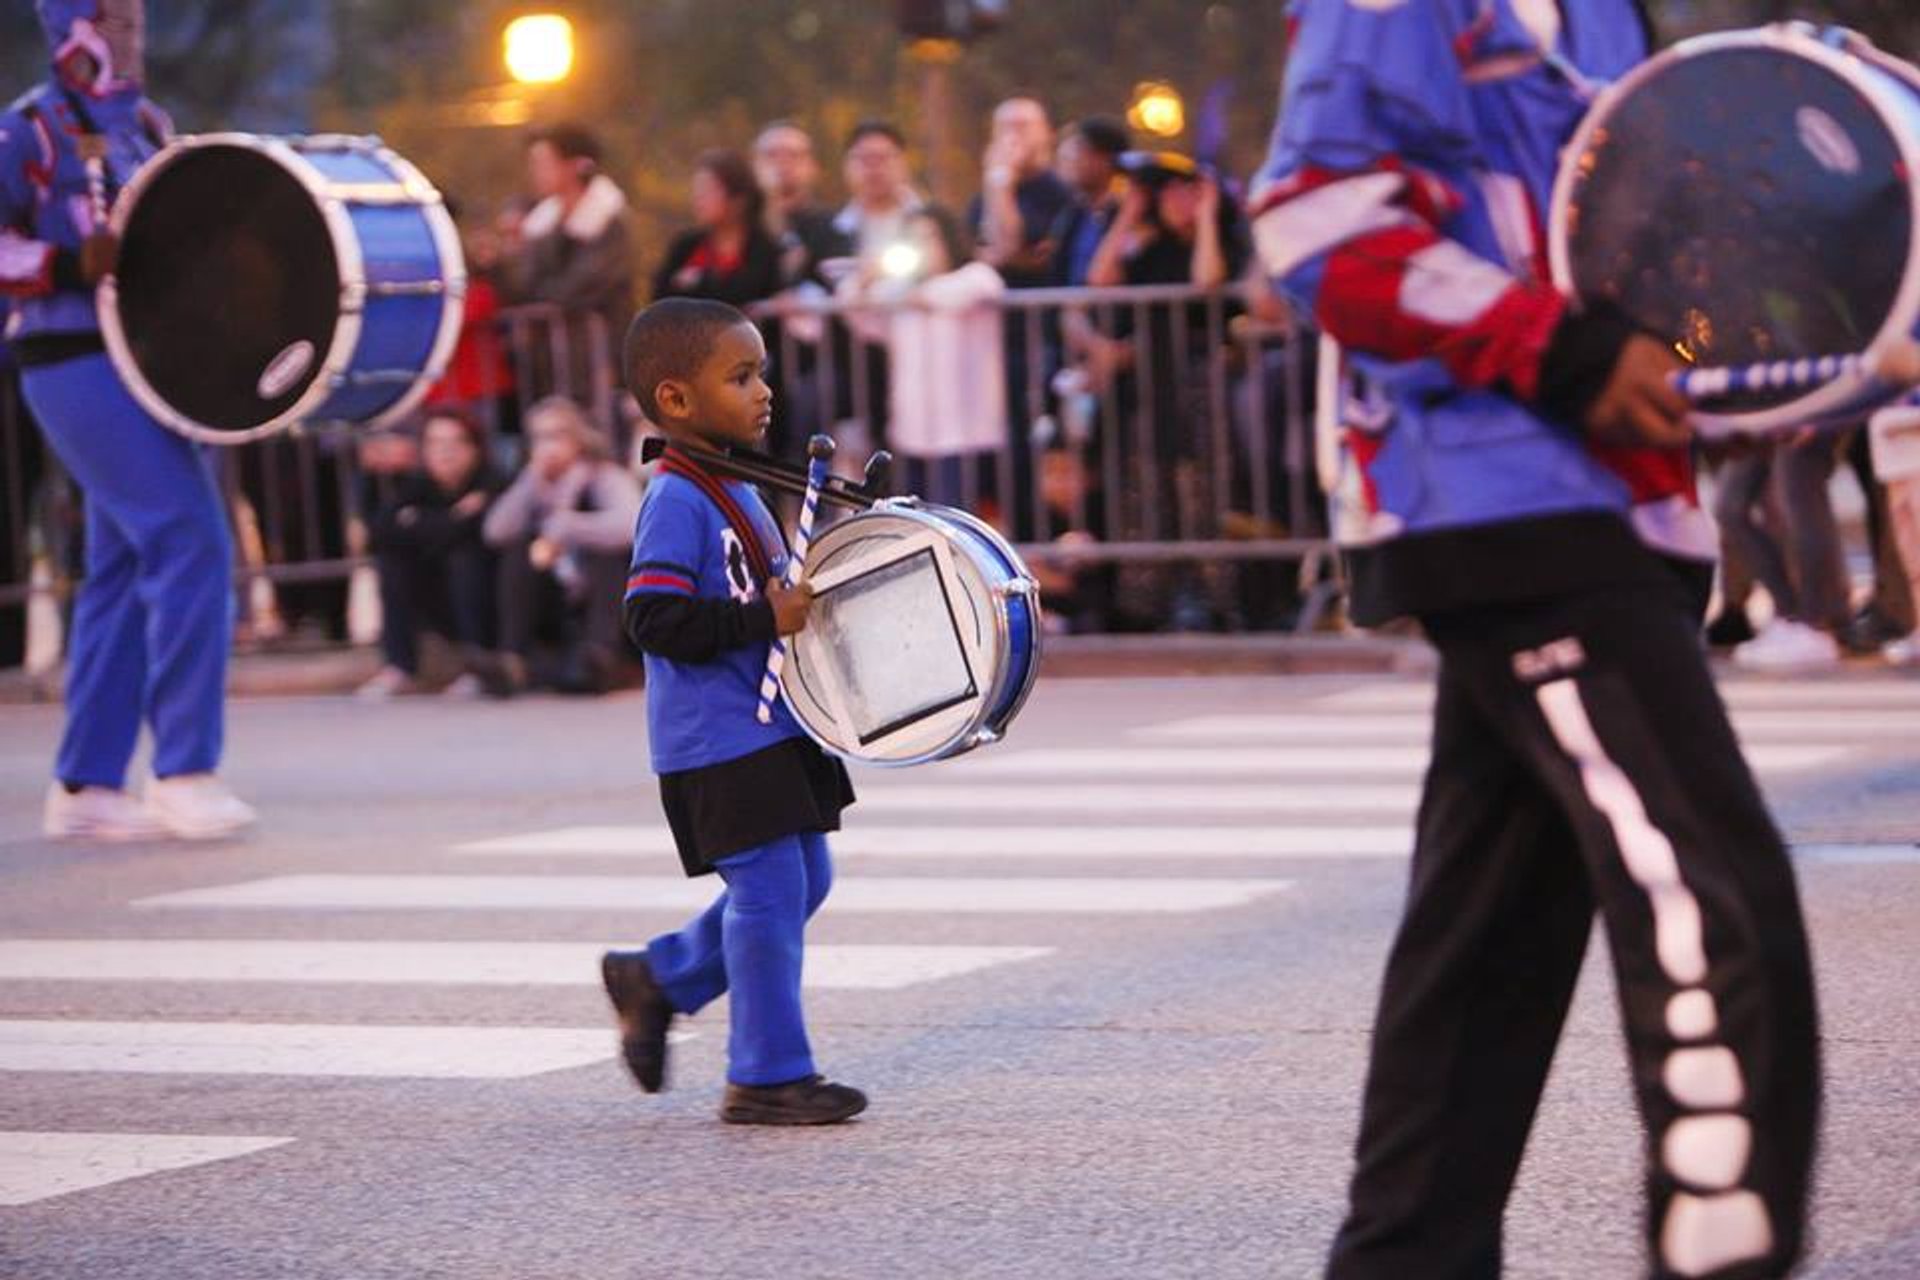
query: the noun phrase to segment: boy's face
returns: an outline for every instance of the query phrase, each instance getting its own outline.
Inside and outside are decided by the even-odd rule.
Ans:
[[[672,425],[715,445],[756,445],[770,425],[773,394],[765,379],[766,353],[762,337],[752,323],[741,323],[719,333],[707,358],[690,381],[672,380],[663,384],[658,393],[663,409],[673,420]]]

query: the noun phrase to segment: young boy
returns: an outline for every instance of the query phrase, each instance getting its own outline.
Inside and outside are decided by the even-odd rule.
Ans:
[[[641,508],[625,604],[626,631],[645,656],[650,746],[667,818],[688,875],[717,872],[727,886],[710,908],[679,931],[655,938],[644,951],[607,953],[602,976],[620,1020],[624,1059],[644,1091],[657,1092],[664,1084],[668,1024],[730,991],[729,1081],[719,1116],[729,1124],[836,1124],[862,1112],[868,1100],[856,1089],[825,1081],[815,1070],[803,1020],[800,991],[804,925],[829,892],[832,872],[825,832],[838,829],[840,811],[854,800],[845,768],[806,738],[783,704],[766,726],[756,719],[758,689],[772,639],[801,630],[809,611],[809,589],[782,585],[787,556],[780,526],[751,486],[708,473],[685,452],[670,447]],[[657,302],[633,320],[622,360],[635,397],[670,442],[714,448],[757,443],[770,421],[772,394],[763,377],[766,355],[760,334],[738,310],[714,301],[678,298]]]

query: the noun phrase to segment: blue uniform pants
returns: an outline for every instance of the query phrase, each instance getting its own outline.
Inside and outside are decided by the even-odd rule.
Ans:
[[[154,732],[153,771],[158,778],[215,770],[220,760],[223,736],[223,702],[233,607],[230,539],[219,493],[199,447],[161,426],[134,401],[105,355],[91,355],[24,371],[25,397],[50,446],[85,493],[87,572],[74,609],[66,690],[67,723],[56,764],[56,777],[69,784],[123,788],[143,717]]]
[[[801,1005],[801,985],[804,926],[831,890],[832,866],[826,837],[819,833],[799,833],[721,859],[714,865],[727,886],[713,904],[680,931],[655,938],[648,946],[649,967],[677,1011],[692,1014],[725,992],[730,994],[729,1082],[750,1086],[780,1085],[815,1073]]]

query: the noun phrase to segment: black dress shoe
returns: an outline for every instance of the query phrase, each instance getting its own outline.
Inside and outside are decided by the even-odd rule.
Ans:
[[[1710,648],[1729,649],[1745,643],[1755,638],[1756,633],[1749,619],[1743,610],[1727,609],[1717,616],[1705,627],[1705,638]]]
[[[829,1082],[817,1074],[781,1085],[762,1087],[728,1084],[720,1111],[720,1117],[725,1123],[791,1126],[836,1124],[850,1119],[865,1110],[868,1100],[862,1092],[852,1087]]]
[[[652,974],[645,952],[607,952],[602,958],[603,983],[619,1018],[623,1059],[640,1087],[650,1094],[664,1088],[667,1050],[667,1033],[675,1011]]]

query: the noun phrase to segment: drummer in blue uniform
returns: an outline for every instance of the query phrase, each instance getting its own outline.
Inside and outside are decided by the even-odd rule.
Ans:
[[[1786,1276],[1800,1253],[1819,1108],[1818,1021],[1806,936],[1790,861],[1718,699],[1697,637],[1711,542],[1691,483],[1688,406],[1668,381],[1681,364],[1665,343],[1605,304],[1572,306],[1545,277],[1541,220],[1563,145],[1583,116],[1595,82],[1620,78],[1647,54],[1645,17],[1631,0],[1296,0],[1285,97],[1255,206],[1264,265],[1355,358],[1391,411],[1346,433],[1365,483],[1353,506],[1352,615],[1364,624],[1416,616],[1440,654],[1432,742],[1405,908],[1381,988],[1349,1207],[1326,1271],[1331,1280],[1496,1277],[1503,1269],[1503,1214],[1598,911],[1606,925],[1643,1122],[1650,1276],[1743,1280]]]
[[[832,865],[826,837],[854,797],[844,767],[807,739],[782,703],[767,725],[757,721],[758,689],[773,639],[802,630],[811,604],[806,586],[785,587],[786,550],[779,524],[750,485],[713,476],[682,450],[669,448],[641,509],[624,609],[628,634],[645,656],[649,740],[666,816],[688,875],[717,872],[726,886],[711,907],[680,930],[654,939],[644,951],[608,952],[602,977],[620,1020],[623,1054],[640,1087],[651,1093],[664,1087],[668,1025],[676,1015],[694,1013],[725,992],[731,995],[728,1083],[719,1114],[729,1124],[830,1125],[856,1116],[868,1103],[861,1091],[824,1080],[815,1069],[800,1000],[804,926],[831,889]],[[641,312],[629,329],[622,358],[630,388],[669,442],[713,449],[758,442],[769,423],[773,396],[764,379],[766,348],[755,327],[734,308],[709,300],[667,299]]]
[[[141,94],[143,7],[138,0],[38,0],[38,14],[52,53],[52,75],[0,115],[0,288],[17,301],[7,335],[23,369],[24,395],[50,446],[85,493],[87,573],[74,610],[66,688],[67,722],[43,812],[46,835],[65,839],[130,840],[159,836],[216,837],[246,827],[256,816],[217,777],[223,747],[224,695],[232,596],[229,540],[219,492],[197,448],[162,427],[135,402],[104,352],[93,287],[114,269],[118,246],[103,216],[135,171],[167,139],[168,119]],[[127,791],[128,774],[143,715],[154,731],[153,779],[142,802]]]

